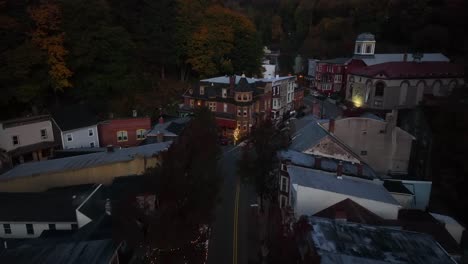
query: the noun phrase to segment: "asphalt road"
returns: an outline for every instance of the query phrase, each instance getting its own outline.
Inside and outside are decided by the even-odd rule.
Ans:
[[[220,195],[220,200],[215,212],[215,220],[212,226],[212,231],[209,243],[208,259],[207,264],[227,264],[248,263],[249,250],[249,241],[248,237],[249,227],[249,215],[252,211],[250,205],[255,203],[255,194],[252,187],[240,183],[237,173],[237,161],[240,157],[240,147],[227,146],[223,148],[223,155],[220,161],[222,166],[222,176],[224,180]]]

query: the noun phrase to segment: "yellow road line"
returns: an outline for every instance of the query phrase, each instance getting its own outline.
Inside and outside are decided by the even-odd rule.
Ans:
[[[239,181],[237,181],[236,186],[236,191],[234,213],[234,226],[233,231],[234,229],[233,238],[233,264],[237,264],[237,254],[238,226],[238,216],[239,198],[240,186]]]

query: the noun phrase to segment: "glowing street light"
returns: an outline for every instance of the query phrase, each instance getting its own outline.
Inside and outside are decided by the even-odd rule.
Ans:
[[[236,128],[234,131],[233,135],[234,139],[234,144],[236,144],[240,137],[240,132],[239,128]]]

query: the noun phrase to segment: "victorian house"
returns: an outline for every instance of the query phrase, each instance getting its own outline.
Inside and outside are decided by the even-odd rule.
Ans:
[[[191,110],[197,107],[205,106],[215,113],[217,124],[220,130],[220,134],[226,137],[232,137],[236,129],[241,136],[250,133],[252,127],[260,121],[270,118],[274,121],[280,120],[287,111],[294,109],[294,100],[295,76],[268,78],[262,79],[248,78],[243,75],[241,76],[224,76],[201,80],[184,94],[184,109]]]

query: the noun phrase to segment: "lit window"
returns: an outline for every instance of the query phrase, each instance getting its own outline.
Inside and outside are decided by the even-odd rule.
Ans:
[[[32,235],[34,234],[34,228],[32,224],[26,224],[26,228],[27,234]]]
[[[6,234],[10,234],[12,233],[11,229],[11,225],[9,224],[3,224],[4,232]]]
[[[42,129],[40,130],[41,138],[42,139],[47,139],[47,130],[46,129]]]
[[[245,93],[243,96],[243,100],[245,101],[249,100],[247,98],[247,95]]]
[[[145,135],[146,131],[145,129],[138,129],[137,131],[136,129],[136,134],[137,140],[141,140],[145,139]]]
[[[12,136],[12,139],[13,145],[19,145],[19,136]]]
[[[209,102],[209,108],[212,112],[216,112],[217,108],[216,110],[216,102]]]
[[[128,141],[128,136],[127,131],[118,131],[117,134],[117,141],[120,142],[124,141]]]
[[[56,230],[56,225],[54,224],[49,224],[48,227],[49,225],[49,230]]]
[[[248,110],[246,109],[244,109],[243,114],[245,118],[247,115]]]
[[[73,140],[72,134],[67,134],[66,137],[68,142],[74,141]]]

